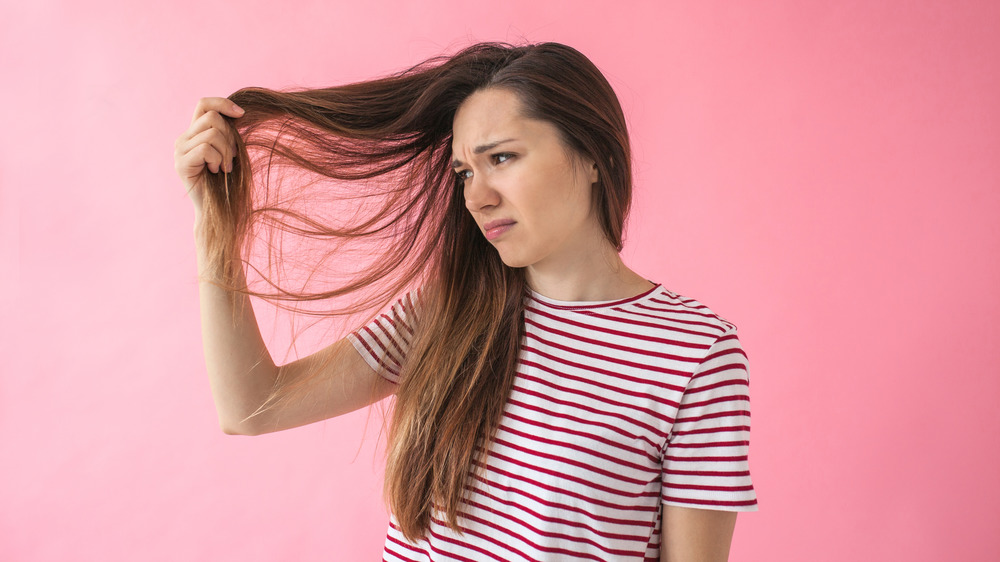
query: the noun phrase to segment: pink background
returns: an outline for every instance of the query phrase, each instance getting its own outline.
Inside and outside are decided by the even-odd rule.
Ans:
[[[761,511],[739,516],[732,561],[984,560],[1000,552],[1000,343],[1000,3],[986,1],[706,2],[304,2],[292,9],[269,2],[5,2],[0,10],[4,130],[0,138],[0,331],[0,558],[7,560],[372,560],[379,556],[387,518],[380,499],[379,417],[362,412],[285,433],[254,438],[226,437],[218,429],[202,360],[191,209],[172,168],[173,141],[187,126],[198,97],[227,94],[242,86],[317,87],[374,77],[478,40],[556,40],[578,47],[603,69],[619,93],[633,129],[638,192],[625,256],[634,269],[674,290],[702,300],[738,325],[752,364],[753,436],[750,459]],[[276,324],[274,355],[283,359],[281,324]]]

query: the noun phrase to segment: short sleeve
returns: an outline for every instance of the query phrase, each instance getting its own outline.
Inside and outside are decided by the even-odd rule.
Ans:
[[[348,338],[365,361],[379,374],[390,381],[398,384],[403,361],[414,332],[413,325],[415,318],[414,310],[420,299],[420,290],[414,290],[401,297],[388,309],[366,325],[359,328],[348,334]]]
[[[727,511],[757,511],[757,498],[751,479],[748,462],[750,425],[749,379],[747,357],[741,346],[734,327],[717,339],[688,382],[663,454],[661,501],[667,505]]]

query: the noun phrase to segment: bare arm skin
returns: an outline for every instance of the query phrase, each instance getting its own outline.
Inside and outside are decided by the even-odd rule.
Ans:
[[[275,365],[263,342],[256,319],[247,297],[241,294],[235,307],[239,312],[234,323],[234,308],[225,291],[203,280],[199,286],[203,342],[206,365],[221,427],[228,434],[254,435],[288,429],[344,414],[371,404],[394,392],[395,385],[376,374],[346,338],[340,340],[309,356],[279,367]],[[290,400],[283,401],[247,420],[269,396],[280,373],[283,384],[293,385],[325,362],[326,367],[289,395]],[[199,271],[205,273],[202,246],[198,243]]]
[[[203,279],[199,285],[202,332],[206,365],[221,427],[228,434],[256,435],[295,427],[347,413],[376,402],[394,392],[395,385],[376,374],[345,337],[314,354],[283,366],[276,366],[266,349],[248,298],[241,294],[234,305],[239,314],[234,317],[234,307],[224,290]],[[190,127],[175,143],[175,167],[195,207],[194,236],[197,250],[199,274],[205,279],[215,279],[215,272],[208,270],[201,233],[202,199],[205,168],[214,174],[223,168],[229,169],[235,149],[220,112],[235,118],[243,113],[226,98],[203,98],[197,105]],[[307,380],[284,401],[258,415],[246,419],[259,408],[272,392],[279,375],[284,386]],[[305,378],[328,359],[333,359],[315,376]],[[246,286],[241,274],[239,282]]]
[[[663,518],[661,534],[660,562],[727,562],[737,517],[737,512],[688,508],[664,504],[663,509]]]

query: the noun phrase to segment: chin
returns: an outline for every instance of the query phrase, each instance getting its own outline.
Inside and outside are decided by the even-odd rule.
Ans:
[[[532,262],[523,256],[510,255],[502,252],[498,252],[501,260],[506,266],[513,268],[521,268],[529,266]]]

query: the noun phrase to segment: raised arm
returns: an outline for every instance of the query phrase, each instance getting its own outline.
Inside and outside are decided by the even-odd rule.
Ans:
[[[254,435],[295,427],[346,413],[368,405],[392,393],[396,386],[376,374],[345,338],[314,354],[283,366],[276,366],[266,348],[248,298],[241,294],[234,300],[221,288],[212,283],[221,277],[209,267],[203,234],[202,205],[205,172],[217,173],[231,163],[235,148],[221,114],[237,117],[243,113],[226,98],[204,98],[198,102],[190,128],[178,138],[175,147],[175,166],[194,205],[195,211],[194,235],[198,259],[202,333],[206,365],[221,427],[228,434]],[[271,394],[279,380],[283,388],[291,388],[283,400],[251,417]],[[245,280],[241,273],[237,283],[245,287]]]
[[[311,355],[280,367],[275,365],[263,342],[256,319],[247,297],[241,294],[234,304],[225,291],[210,282],[211,272],[205,270],[203,244],[197,242],[199,267],[203,279],[199,286],[204,354],[212,392],[222,429],[229,434],[256,435],[304,425],[353,411],[386,397],[394,391],[395,385],[377,374],[362,358],[349,341],[344,338]],[[282,386],[288,390],[285,398],[255,416],[249,417],[263,404],[274,388],[279,376]]]

